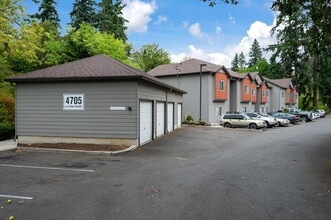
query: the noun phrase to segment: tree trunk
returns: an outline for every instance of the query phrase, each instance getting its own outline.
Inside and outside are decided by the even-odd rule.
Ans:
[[[314,56],[313,61],[312,76],[313,74],[313,108],[315,109],[317,108],[318,96],[318,83],[317,79],[318,77],[317,64],[317,60],[316,56]]]

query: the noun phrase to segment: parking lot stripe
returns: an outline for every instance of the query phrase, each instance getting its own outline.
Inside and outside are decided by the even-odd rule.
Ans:
[[[52,170],[68,171],[83,172],[94,172],[94,170],[82,169],[63,168],[53,167],[48,167],[32,166],[16,165],[4,164],[0,164],[0,166],[5,167],[23,168],[39,169]]]
[[[34,198],[32,197],[28,197],[20,196],[6,195],[0,195],[0,197],[7,198],[20,199],[31,200]]]

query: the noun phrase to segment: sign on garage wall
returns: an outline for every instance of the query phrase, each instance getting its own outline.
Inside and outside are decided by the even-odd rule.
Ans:
[[[63,94],[63,110],[84,110],[84,94]]]

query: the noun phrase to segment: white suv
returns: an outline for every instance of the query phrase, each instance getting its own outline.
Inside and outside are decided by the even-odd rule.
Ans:
[[[275,118],[271,117],[266,117],[258,113],[246,113],[248,116],[254,119],[260,119],[265,121],[268,128],[270,128],[277,125],[277,120]]]

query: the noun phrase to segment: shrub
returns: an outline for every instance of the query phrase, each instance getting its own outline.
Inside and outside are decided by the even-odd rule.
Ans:
[[[15,122],[15,100],[12,94],[6,90],[1,88],[0,89],[0,123],[5,124],[14,124]]]
[[[193,117],[190,115],[186,115],[185,117],[185,121],[188,121],[189,122],[193,121]]]
[[[14,138],[15,136],[15,126],[13,125],[0,124],[0,141]]]

